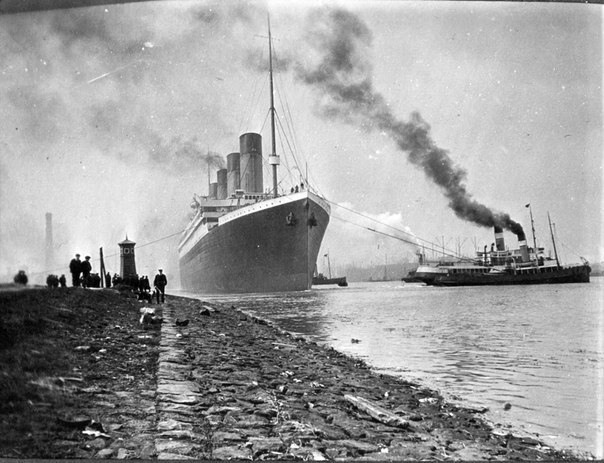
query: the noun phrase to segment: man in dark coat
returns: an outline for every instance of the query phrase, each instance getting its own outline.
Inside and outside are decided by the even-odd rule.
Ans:
[[[154,283],[157,303],[160,304],[160,292],[161,294],[161,302],[163,303],[165,300],[165,287],[167,284],[167,280],[166,276],[162,272],[164,271],[161,269],[159,269],[159,274],[156,275],[154,279]]]
[[[86,287],[90,285],[89,281],[89,277],[91,272],[92,267],[90,261],[90,256],[86,256],[84,261],[81,264],[82,277],[83,281],[83,286]]]
[[[80,282],[80,275],[82,271],[82,263],[80,259],[80,255],[76,254],[74,259],[72,259],[69,265],[69,269],[72,276],[72,285],[75,287],[79,286]]]

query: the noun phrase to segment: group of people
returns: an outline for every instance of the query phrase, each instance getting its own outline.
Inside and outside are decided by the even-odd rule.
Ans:
[[[301,183],[300,186],[296,185],[295,187],[292,187],[290,193],[297,193],[300,191],[304,191],[304,183]]]
[[[80,286],[87,287],[89,284],[89,280],[92,268],[90,261],[90,256],[85,256],[85,260],[83,261],[80,260],[80,254],[76,254],[74,259],[72,259],[69,265],[69,269],[72,276],[72,285],[76,287]]]
[[[157,303],[165,302],[165,288],[167,285],[167,278],[162,269],[158,269],[159,273],[155,276],[153,284],[154,286],[154,290],[151,294],[151,289],[148,277],[143,275],[138,281],[138,296],[139,300],[146,300],[151,303],[153,298],[155,298]]]
[[[62,274],[59,278],[57,275],[51,274],[49,274],[46,281],[48,287],[54,288],[59,287],[59,285],[62,287],[66,287],[66,278],[64,274]]]
[[[90,256],[86,256],[84,261],[80,261],[80,254],[76,254],[74,259],[71,260],[69,267],[72,277],[72,284],[75,288],[79,286],[86,287],[100,287],[100,278],[96,273],[91,277],[92,266],[90,262]],[[113,279],[108,271],[105,276],[106,287],[116,286],[120,284],[126,284],[134,287],[138,289],[139,295],[146,294],[151,294],[150,291],[149,277],[145,276],[125,279],[114,273]],[[154,295],[158,304],[165,301],[165,288],[167,285],[167,278],[162,269],[158,269],[158,273],[155,277],[153,282],[154,288]],[[62,287],[66,285],[64,274],[59,279],[52,275],[48,278],[54,277],[51,282],[47,280],[48,286],[55,286],[55,277],[56,279],[56,287],[60,283]]]

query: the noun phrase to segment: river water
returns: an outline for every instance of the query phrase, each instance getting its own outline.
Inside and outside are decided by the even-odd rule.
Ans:
[[[350,355],[363,359],[377,371],[413,380],[439,391],[449,400],[474,407],[487,408],[486,418],[497,427],[512,428],[515,433],[535,435],[556,448],[566,448],[599,458],[604,457],[604,278],[595,277],[590,284],[540,285],[497,287],[438,288],[400,282],[351,283],[348,288],[325,287],[297,293],[201,297],[231,304],[277,322],[284,329],[309,336]]]

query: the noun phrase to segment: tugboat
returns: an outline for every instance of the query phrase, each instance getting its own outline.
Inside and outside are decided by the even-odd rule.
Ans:
[[[548,218],[555,256],[554,258],[545,255],[545,248],[537,247],[534,235],[534,225],[531,210],[531,222],[533,226],[534,248],[528,248],[524,231],[518,234],[519,250],[506,250],[503,235],[503,228],[494,226],[495,241],[489,252],[486,245],[483,251],[477,251],[475,259],[468,261],[458,261],[432,265],[424,263],[420,255],[420,264],[414,274],[414,278],[429,285],[440,286],[465,286],[500,285],[574,283],[589,283],[591,269],[588,262],[583,259],[582,263],[563,265],[559,261],[550,218],[548,212]]]
[[[315,274],[312,279],[312,286],[319,285],[329,285],[336,284],[341,287],[347,287],[348,285],[346,277],[331,277],[331,268],[329,258],[329,254],[325,254],[324,258],[327,257],[328,263],[329,277],[324,276],[323,273],[317,273],[315,268]]]

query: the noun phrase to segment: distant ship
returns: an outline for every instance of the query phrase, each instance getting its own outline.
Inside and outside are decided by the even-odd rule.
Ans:
[[[315,267],[315,274],[312,279],[312,285],[337,285],[341,287],[347,287],[348,285],[346,277],[332,277],[331,272],[331,266],[328,253],[323,256],[327,258],[328,266],[329,276],[326,276],[322,273],[318,273]]]
[[[341,287],[347,287],[348,285],[346,277],[327,277],[320,273],[313,277],[312,281],[312,285],[337,285]]]
[[[495,234],[495,242],[488,252],[486,245],[483,251],[477,251],[475,259],[468,261],[460,260],[433,264],[425,262],[424,256],[420,254],[420,264],[415,272],[407,277],[411,281],[419,281],[428,285],[443,286],[515,285],[526,284],[585,283],[589,283],[591,269],[588,262],[569,265],[560,265],[554,240],[555,259],[545,255],[545,248],[535,246],[531,249],[527,245],[526,237],[523,231],[518,237],[519,249],[506,251],[502,228],[496,226],[494,230]]]
[[[270,193],[264,193],[262,165],[262,137],[256,133],[245,133],[239,137],[240,152],[227,155],[227,168],[218,170],[216,182],[210,184],[208,197],[195,196],[193,202],[194,215],[183,233],[179,246],[179,264],[182,287],[188,291],[210,293],[251,293],[307,290],[311,288],[317,257],[330,217],[330,206],[327,200],[312,191],[308,184],[302,183],[286,194],[278,194],[277,170],[280,160],[276,152],[272,57],[272,49],[269,28],[269,67],[272,150],[267,162],[272,166],[273,187]]]

